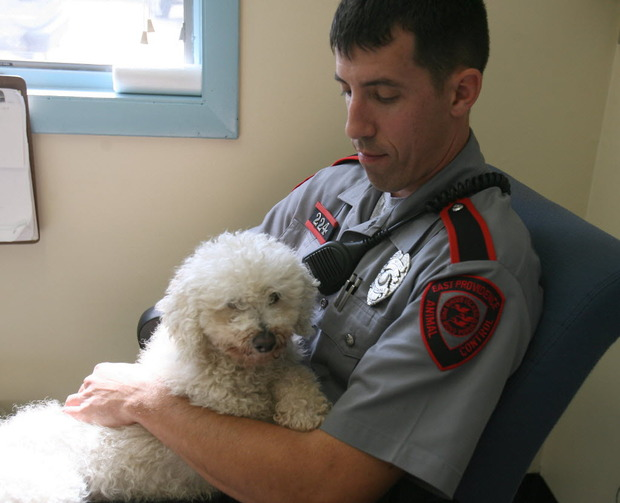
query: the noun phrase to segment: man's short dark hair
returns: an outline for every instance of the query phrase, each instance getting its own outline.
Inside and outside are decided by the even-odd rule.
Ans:
[[[413,33],[415,41],[414,59],[417,64],[430,71],[434,84],[441,89],[446,78],[459,67],[475,68],[483,72],[489,56],[489,36],[486,9],[483,0],[342,0],[336,11],[332,24],[330,35],[330,42],[332,50],[350,58],[354,49],[374,50],[389,44],[393,38],[393,30],[398,27]]]

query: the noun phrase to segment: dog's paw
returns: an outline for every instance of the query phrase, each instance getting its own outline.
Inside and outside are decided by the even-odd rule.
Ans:
[[[273,418],[276,424],[298,431],[310,431],[319,427],[329,411],[331,407],[326,398],[322,395],[318,395],[309,400],[302,398],[295,400],[295,404],[288,400],[280,401],[276,406],[276,410]]]
[[[276,411],[273,417],[274,421],[278,424],[297,431],[309,431],[314,430],[322,424],[329,409],[329,405],[326,400],[319,408],[313,409],[308,404],[308,408],[304,408],[303,410],[291,411]]]
[[[309,431],[319,427],[330,410],[331,405],[320,389],[319,383],[311,370],[303,365],[295,364],[287,367],[281,377],[274,385],[274,399],[275,403],[273,420],[277,424],[299,431]]]

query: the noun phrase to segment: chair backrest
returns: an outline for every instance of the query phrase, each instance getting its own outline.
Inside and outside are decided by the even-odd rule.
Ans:
[[[617,315],[620,298],[620,241],[609,235],[515,180],[511,179],[513,206],[531,232],[534,246],[541,260],[545,295],[543,315],[523,362],[508,382],[499,403],[484,432],[456,494],[458,503],[510,503],[533,459],[547,436],[595,364],[618,337],[620,331]]]

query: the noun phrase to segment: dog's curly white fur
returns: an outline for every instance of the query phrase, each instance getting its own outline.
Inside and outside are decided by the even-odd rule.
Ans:
[[[307,431],[319,426],[330,407],[310,370],[299,363],[296,335],[309,334],[316,291],[315,281],[288,247],[265,235],[247,231],[233,234],[226,233],[201,245],[175,273],[164,298],[156,305],[163,313],[162,321],[137,361],[156,379],[162,379],[174,394],[186,396],[193,404],[210,408],[220,413],[271,421],[296,430]],[[100,500],[130,501],[173,498],[188,499],[213,495],[216,490],[139,425],[113,429],[79,422],[63,413],[58,402],[31,403],[0,423],[0,500],[4,503],[71,503]]]

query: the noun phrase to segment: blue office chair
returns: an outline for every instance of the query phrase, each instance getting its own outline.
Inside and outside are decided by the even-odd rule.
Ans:
[[[542,263],[545,302],[542,318],[522,364],[508,382],[499,403],[486,428],[456,493],[457,503],[512,503],[533,458],[587,376],[606,350],[617,340],[619,333],[617,311],[620,298],[620,241],[602,231],[522,184],[511,178],[513,206],[528,227]],[[152,309],[145,312],[140,321],[137,335],[141,344],[148,339],[158,320],[156,310]]]
[[[511,503],[533,458],[587,376],[605,352],[617,339],[620,332],[618,321],[618,306],[620,299],[620,241],[609,235],[515,180],[511,179],[513,206],[528,228],[542,263],[542,280],[545,293],[544,308],[541,320],[522,364],[507,383],[499,403],[490,419],[456,493],[458,503]]]

